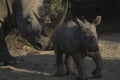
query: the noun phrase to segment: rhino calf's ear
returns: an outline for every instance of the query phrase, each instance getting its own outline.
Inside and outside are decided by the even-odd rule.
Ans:
[[[99,25],[101,22],[101,16],[97,16],[95,20],[93,22],[94,25]]]

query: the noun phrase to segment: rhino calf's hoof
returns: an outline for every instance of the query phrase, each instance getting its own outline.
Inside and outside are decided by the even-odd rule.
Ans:
[[[81,78],[77,77],[76,80],[88,80],[88,78],[84,79],[79,79]]]
[[[92,73],[94,79],[95,78],[101,78],[102,76],[101,72],[95,69]]]
[[[74,72],[68,72],[67,70],[66,75],[76,75],[76,73]]]
[[[57,71],[56,73],[55,71],[55,76],[60,77],[66,76],[67,75],[65,71]]]

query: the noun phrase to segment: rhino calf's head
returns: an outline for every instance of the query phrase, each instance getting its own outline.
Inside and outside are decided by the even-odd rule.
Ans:
[[[95,20],[91,23],[86,20],[85,19],[82,23],[82,21],[78,19],[77,20],[81,28],[83,35],[82,33],[83,37],[83,40],[85,44],[86,49],[90,52],[94,52],[99,50],[98,43],[98,39],[96,30],[96,26],[100,24],[101,20],[101,16],[97,16]]]

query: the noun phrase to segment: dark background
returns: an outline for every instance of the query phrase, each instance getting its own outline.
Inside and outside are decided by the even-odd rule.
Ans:
[[[71,16],[73,18],[77,17],[81,18],[85,18],[89,21],[91,22],[97,15],[101,15],[102,17],[102,23],[98,26],[101,26],[97,28],[99,34],[100,32],[100,34],[107,33],[116,33],[120,32],[120,0],[68,0],[69,2],[69,14],[68,12],[69,16]]]

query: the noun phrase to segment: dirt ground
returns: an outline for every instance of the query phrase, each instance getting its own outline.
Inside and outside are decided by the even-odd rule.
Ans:
[[[17,58],[18,64],[13,66],[0,66],[0,80],[74,80],[74,76],[67,76],[59,78],[54,76],[54,73],[56,69],[55,60],[54,52],[52,51],[37,51],[25,45],[23,45],[22,48],[9,48],[9,49],[13,56],[15,56]],[[99,79],[89,79],[92,80],[120,80],[120,34],[116,34],[118,33],[115,34],[100,36],[99,40],[99,44],[101,53],[103,60],[103,77]],[[86,66],[86,71],[89,78],[91,75],[92,70],[95,68],[95,65],[92,59],[87,57],[85,60]]]

